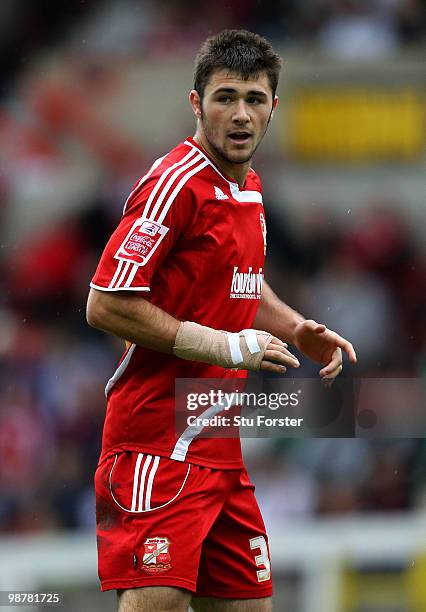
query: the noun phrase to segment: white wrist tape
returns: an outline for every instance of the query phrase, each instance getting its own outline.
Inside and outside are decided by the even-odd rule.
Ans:
[[[269,333],[252,329],[247,329],[234,333],[217,330],[191,322],[182,322],[177,333],[173,350],[174,355],[183,359],[203,362],[227,368],[233,368],[253,370],[259,370],[266,349],[273,336]]]

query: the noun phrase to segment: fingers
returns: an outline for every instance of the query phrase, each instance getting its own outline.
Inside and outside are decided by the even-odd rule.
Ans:
[[[288,367],[299,367],[299,362],[295,356],[291,352],[286,349],[288,345],[277,338],[273,337],[264,354],[260,369],[264,371],[279,373],[285,373]]]
[[[294,367],[299,367],[300,364],[298,360],[291,352],[287,350],[286,345],[280,345],[275,343],[271,341],[266,350],[264,356],[264,360],[273,362],[277,362],[284,365]]]
[[[321,376],[321,381],[326,387],[330,387],[336,378],[342,371],[343,368],[344,367],[340,366],[328,374],[324,376]]]
[[[266,351],[271,350],[277,351],[286,355],[292,358],[297,362],[298,362],[297,358],[287,349],[288,345],[283,343],[282,344],[278,344],[272,340],[268,345],[266,348]]]
[[[342,352],[340,348],[338,348],[333,352],[331,361],[323,368],[321,369],[319,373],[321,377],[329,377],[333,378],[339,374],[342,370]]]
[[[320,371],[320,374],[321,378],[329,378],[333,379],[337,377],[342,371],[343,369],[343,365],[339,365],[334,368],[330,370],[328,368],[325,372],[324,369]]]
[[[286,366],[276,364],[268,361],[263,360],[261,363],[260,369],[263,371],[272,372],[279,374],[284,374],[287,370]]]
[[[349,358],[352,363],[356,363],[357,359],[352,344],[334,332],[329,332],[336,336],[335,341],[338,347],[333,353],[331,361],[323,368],[319,372],[322,381],[326,386],[330,386],[335,378],[341,373],[343,368],[342,363],[342,349],[347,353]]]
[[[343,350],[344,350],[346,354],[347,354],[349,359],[352,363],[356,363],[357,359],[355,351],[351,343],[339,335],[333,332],[334,336],[335,336],[334,340],[335,344]]]
[[[296,358],[292,354],[287,351],[282,351],[271,349],[266,350],[264,355],[263,360],[280,364],[285,366],[290,367],[298,368],[300,364]]]
[[[320,334],[324,334],[324,338],[331,343],[333,343],[338,347],[342,349],[347,354],[349,359],[351,363],[357,363],[357,359],[355,351],[352,344],[347,340],[335,332],[327,329],[324,325],[320,324],[316,324],[315,333]]]
[[[342,352],[340,348],[337,348],[333,353],[331,361],[323,368],[320,371],[321,382],[327,387],[331,386],[335,378],[341,373],[343,368],[342,363]]]
[[[320,372],[321,379],[321,382],[324,386],[329,388],[337,377],[342,371],[343,368],[341,364],[340,366],[339,366],[328,374],[322,377]]]
[[[344,339],[339,336],[339,338],[342,342],[337,345],[346,352],[351,363],[357,363],[357,359],[355,351],[351,343],[348,341]]]

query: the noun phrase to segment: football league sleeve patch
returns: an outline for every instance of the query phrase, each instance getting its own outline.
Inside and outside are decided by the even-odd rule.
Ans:
[[[183,196],[178,197],[164,219],[152,219],[140,214],[143,206],[135,207],[125,213],[105,248],[90,286],[103,291],[118,291],[122,290],[141,291],[149,291],[151,279],[154,273],[163,262],[179,236],[187,230],[189,216],[187,203]]]
[[[158,265],[160,265],[171,246],[169,238],[172,234],[167,226],[161,223],[141,217],[136,218],[123,217],[119,225],[111,237],[103,253],[90,286],[98,290],[109,291],[131,290],[136,291],[149,291],[151,277]]]
[[[169,228],[156,222],[144,218],[140,218],[135,221],[114,256],[116,259],[130,263],[137,266],[145,266],[148,261],[152,256],[169,230]]]

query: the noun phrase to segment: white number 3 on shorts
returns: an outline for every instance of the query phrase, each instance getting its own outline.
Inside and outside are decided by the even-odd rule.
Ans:
[[[267,545],[264,537],[261,536],[249,539],[250,547],[253,550],[259,548],[260,550],[260,554],[255,556],[255,562],[257,566],[264,566],[264,569],[257,570],[257,574],[258,582],[266,581],[270,579],[270,563]]]

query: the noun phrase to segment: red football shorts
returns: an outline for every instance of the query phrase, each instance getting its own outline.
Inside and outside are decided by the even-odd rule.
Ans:
[[[245,470],[217,470],[138,452],[121,452],[101,462],[95,476],[99,573],[102,590],[131,588],[147,586],[167,586],[183,588],[202,596],[237,599],[266,597],[272,594],[269,554],[266,531],[254,494],[254,489]]]

